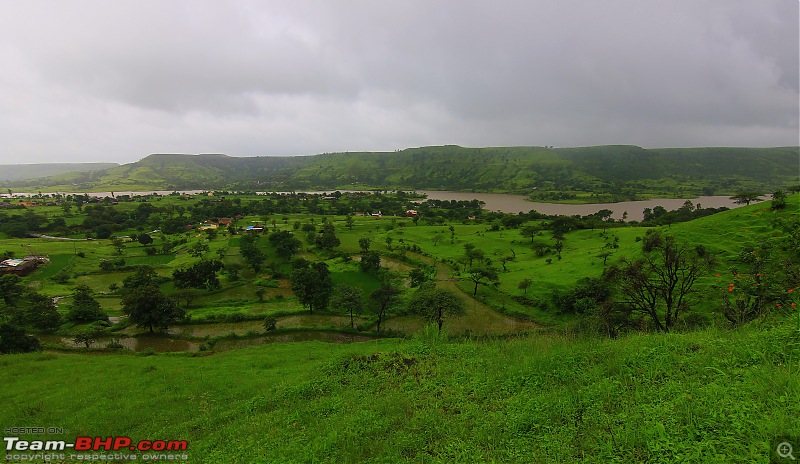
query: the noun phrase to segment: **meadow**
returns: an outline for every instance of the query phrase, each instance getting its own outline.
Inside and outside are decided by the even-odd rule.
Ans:
[[[334,309],[310,315],[292,292],[286,276],[291,264],[279,260],[265,236],[256,242],[274,264],[256,272],[244,267],[236,280],[222,273],[220,289],[198,292],[186,307],[190,321],[153,338],[187,352],[161,352],[142,343],[140,350],[65,347],[55,344],[81,327],[69,323],[50,336],[45,352],[1,356],[0,361],[0,427],[62,427],[65,433],[47,438],[70,440],[77,436],[128,436],[135,440],[187,440],[189,462],[765,462],[773,457],[778,437],[796,436],[800,421],[800,329],[796,313],[774,310],[752,322],[732,329],[720,314],[721,301],[740,251],[783,233],[772,226],[779,214],[790,217],[800,211],[800,195],[793,195],[785,211],[770,212],[768,204],[757,204],[658,229],[704,247],[717,262],[697,283],[700,298],[693,309],[696,325],[680,325],[670,334],[629,331],[612,340],[585,329],[580,316],[559,312],[550,304],[553,291],[568,291],[586,277],[595,277],[622,256],[638,256],[647,228],[609,224],[564,233],[560,260],[552,250],[539,257],[535,244],[552,248],[556,240],[548,229],[533,237],[521,235],[522,227],[542,225],[545,220],[531,220],[510,228],[494,220],[470,219],[432,224],[407,218],[355,216],[350,229],[345,218],[328,212],[244,216],[233,223],[240,228],[259,222],[271,230],[291,230],[303,243],[297,257],[327,262],[335,282],[358,286],[367,294],[382,285],[379,277],[361,271],[359,238],[370,237],[371,249],[381,251],[388,278],[400,282],[407,299],[411,270],[424,268],[439,286],[457,292],[468,303],[465,317],[446,320],[441,334],[417,315],[403,312],[402,307],[383,325],[384,337],[376,338],[374,314],[357,314],[357,330],[350,330],[346,312]],[[108,315],[122,316],[118,287],[133,270],[128,263],[153,265],[163,277],[199,259],[189,253],[198,242],[209,246],[204,255],[242,265],[241,236],[192,230],[171,235],[152,234],[157,249],[166,241],[181,241],[166,254],[148,255],[141,243],[129,240],[118,249],[107,239],[70,241],[0,237],[0,250],[49,255],[51,262],[24,279],[26,284],[68,306],[74,285],[88,284]],[[464,244],[472,244],[500,269],[498,285],[480,285],[473,299],[474,283],[465,280]],[[294,224],[320,223],[331,220],[341,243],[336,254],[320,251]],[[121,319],[109,329],[118,336],[145,343],[149,336]],[[265,336],[261,323],[266,315],[278,316],[277,331]],[[120,270],[101,271],[99,262],[122,258],[127,264]],[[64,215],[62,208],[44,207],[37,211],[51,219]],[[160,286],[165,293],[181,296],[170,280]],[[164,206],[180,200],[164,197],[150,201]],[[533,282],[525,291],[517,287],[524,278]],[[501,271],[500,258],[514,256]],[[142,232],[133,228],[124,233],[133,236]],[[116,208],[136,208],[122,202]]]
[[[334,283],[356,286],[367,295],[381,286],[381,279],[360,269],[359,238],[370,238],[371,248],[382,253],[381,264],[409,295],[409,273],[415,269],[426,269],[437,285],[457,292],[467,303],[467,317],[446,321],[443,330],[450,335],[502,334],[545,327],[561,331],[575,323],[575,315],[556,312],[551,305],[552,292],[567,292],[584,278],[600,278],[604,269],[620,258],[640,255],[641,241],[648,227],[620,227],[619,223],[599,223],[596,228],[565,232],[559,259],[553,249],[555,242],[552,231],[542,230],[531,238],[520,233],[527,226],[541,227],[547,219],[527,221],[514,228],[503,227],[496,221],[470,219],[432,224],[403,217],[354,216],[349,228],[344,215],[298,213],[267,216],[243,216],[232,224],[241,229],[256,223],[264,224],[268,232],[284,230],[292,232],[303,243],[296,257],[327,262]],[[154,243],[144,246],[133,239],[143,230],[130,229],[114,234],[129,238],[117,249],[110,240],[79,240],[80,234],[72,234],[73,242],[41,238],[0,238],[0,250],[17,255],[36,254],[49,256],[50,262],[25,279],[28,286],[58,300],[62,309],[71,303],[70,296],[75,285],[88,285],[109,316],[122,316],[118,288],[137,265],[151,265],[164,278],[200,259],[190,253],[197,244],[205,245],[204,259],[221,259],[223,264],[242,266],[237,278],[220,273],[221,288],[194,292],[184,304],[192,323],[263,319],[268,314],[279,318],[279,327],[341,328],[345,323],[323,323],[340,320],[326,316],[343,316],[347,313],[332,307],[324,314],[302,318],[294,317],[307,312],[292,292],[288,278],[291,264],[278,258],[265,236],[256,241],[268,259],[260,273],[251,271],[239,251],[240,236],[221,229],[210,233],[194,229],[171,235],[152,233]],[[786,212],[771,212],[767,202],[660,228],[663,233],[674,235],[687,243],[703,245],[716,259],[715,268],[696,282],[701,297],[692,309],[702,322],[723,323],[719,310],[721,295],[728,283],[727,276],[741,250],[777,233],[770,219],[777,214],[790,214],[798,209],[798,195],[792,195]],[[481,251],[500,272],[497,285],[479,285],[474,297],[474,283],[466,279],[465,244]],[[317,248],[296,225],[318,225],[325,221],[332,223],[341,242],[333,254]],[[399,308],[385,326],[406,336],[424,327],[424,320]],[[60,207],[41,207],[35,211],[50,220],[66,216]],[[159,207],[186,206],[186,202],[167,196],[149,201]],[[125,260],[122,269],[103,271],[99,266],[103,260]],[[161,248],[166,241],[179,243],[167,253],[147,254],[147,247]],[[369,331],[376,320],[367,313],[359,315],[362,329]],[[163,292],[180,297],[180,291],[169,281],[161,285]],[[136,209],[137,203],[121,203],[113,207],[123,211]],[[525,278],[532,282],[526,290],[517,288]],[[65,218],[79,224],[80,214]]]

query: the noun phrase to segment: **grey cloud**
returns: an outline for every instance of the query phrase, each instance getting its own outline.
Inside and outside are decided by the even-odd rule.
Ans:
[[[81,1],[5,1],[0,27],[0,121],[0,162],[53,160],[54,153],[76,161],[114,160],[131,161],[152,152],[224,152],[234,155],[307,154],[325,151],[385,150],[431,144],[455,143],[472,146],[538,144],[566,146],[628,142],[645,146],[740,145],[798,145],[798,3],[778,0],[657,1],[653,0],[475,1],[300,1],[296,2],[136,1]]]

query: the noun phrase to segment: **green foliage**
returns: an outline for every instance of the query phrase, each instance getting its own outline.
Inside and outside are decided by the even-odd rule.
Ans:
[[[176,287],[181,288],[194,287],[192,288],[212,290],[221,287],[217,274],[223,268],[223,264],[219,261],[212,261],[202,260],[186,268],[174,270],[172,276]]]
[[[276,317],[272,316],[266,316],[263,323],[264,328],[267,332],[275,330],[278,320]]]
[[[331,306],[348,312],[350,317],[350,323],[352,329],[354,326],[354,314],[361,314],[364,308],[364,293],[360,288],[344,284],[340,284],[335,287],[332,299],[331,300]]]
[[[321,311],[326,309],[333,290],[333,283],[331,279],[327,264],[323,262],[310,263],[303,259],[294,262],[290,278],[293,291],[303,306],[309,309],[310,315],[315,310]]]
[[[129,316],[129,320],[139,327],[146,328],[152,333],[156,327],[165,330],[171,325],[185,317],[185,311],[178,306],[174,299],[166,296],[162,293],[158,286],[160,279],[153,268],[146,266],[141,266],[133,275],[126,277],[123,281],[122,298],[121,305],[124,312]]]
[[[150,235],[146,233],[142,233],[137,236],[137,241],[144,246],[147,246],[153,243],[153,239]]]
[[[277,231],[271,233],[268,238],[270,242],[275,248],[277,256],[288,261],[300,248],[302,244],[291,232],[283,230]]]
[[[797,147],[765,148],[699,148],[645,149],[633,146],[601,146],[572,148],[516,147],[471,148],[451,146],[413,148],[391,153],[341,153],[302,157],[260,157],[246,158],[217,155],[151,155],[137,162],[105,171],[57,176],[53,178],[17,183],[22,186],[54,186],[82,190],[88,188],[105,189],[123,185],[128,190],[144,190],[169,188],[221,188],[234,185],[255,188],[266,178],[279,178],[287,189],[344,187],[356,184],[387,188],[422,189],[426,188],[467,191],[513,191],[529,193],[534,186],[544,198],[575,198],[574,191],[608,195],[610,200],[626,200],[643,193],[663,195],[682,187],[691,196],[716,191],[730,192],[747,189],[773,190],[787,183],[796,182],[796,174],[785,167],[797,165]],[[321,207],[317,204],[310,204],[312,214]]]
[[[377,289],[371,293],[370,298],[373,304],[373,310],[378,318],[375,331],[380,332],[381,325],[383,321],[394,309],[401,291],[398,287],[390,284],[384,284],[381,288]]]
[[[376,251],[369,251],[362,254],[361,259],[359,263],[360,269],[364,272],[372,274],[376,274],[380,269],[381,257],[380,252]]]
[[[329,251],[336,247],[338,247],[341,243],[340,239],[336,236],[333,224],[327,221],[322,227],[320,233],[317,237],[315,242],[317,246],[321,248]]]
[[[669,331],[678,321],[680,314],[688,310],[696,293],[695,284],[712,266],[713,260],[702,246],[692,247],[685,243],[680,243],[673,235],[664,236],[653,230],[648,230],[642,243],[643,257],[636,259],[624,258],[605,272],[605,278],[618,282],[621,294],[620,299],[627,311],[642,314],[650,319],[658,331]]]
[[[0,323],[0,353],[4,354],[25,353],[42,350],[39,340],[32,336],[26,335],[24,330],[11,324],[5,323]]]
[[[240,242],[240,253],[254,272],[259,272],[263,263],[266,259],[266,256],[263,251],[256,245],[257,238],[255,234],[249,233],[243,236]]]
[[[87,285],[78,285],[75,289],[72,295],[72,302],[67,308],[66,320],[77,322],[107,321],[108,317],[103,311],[100,304],[92,296],[92,291]]]
[[[416,291],[412,296],[409,302],[409,311],[422,316],[427,320],[437,324],[440,333],[445,319],[446,318],[463,317],[466,313],[466,305],[463,299],[454,292],[450,290],[437,288],[430,286],[424,286]]]

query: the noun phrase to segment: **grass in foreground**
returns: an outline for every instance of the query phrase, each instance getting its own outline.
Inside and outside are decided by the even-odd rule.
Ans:
[[[576,339],[552,335],[538,335],[500,340],[452,342],[438,337],[431,330],[411,340],[383,340],[345,345],[312,342],[268,345],[221,353],[209,357],[53,354],[10,355],[2,357],[0,426],[60,426],[69,430],[68,440],[80,435],[128,435],[135,439],[188,439],[191,462],[670,462],[740,462],[767,461],[771,439],[800,429],[800,340],[793,320],[774,324],[758,322],[734,331],[711,329],[687,334],[633,335],[618,340]]]

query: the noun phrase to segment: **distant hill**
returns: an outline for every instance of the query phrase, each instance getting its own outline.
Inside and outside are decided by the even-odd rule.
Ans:
[[[104,170],[120,166],[116,163],[48,163],[46,164],[24,164],[0,165],[0,182],[15,181],[53,176],[70,172],[84,172]]]
[[[417,147],[395,152],[333,153],[293,157],[234,157],[218,155],[153,154],[137,162],[102,171],[65,174],[23,182],[15,182],[9,187],[69,191],[208,189],[277,190],[382,188],[389,189],[428,189],[530,193],[536,191],[565,191],[611,193],[622,196],[638,193],[677,195],[728,194],[741,189],[767,191],[797,183],[798,147],[758,148],[693,148],[645,149],[634,146],[602,146],[573,148],[515,147],[468,148],[457,146]]]

